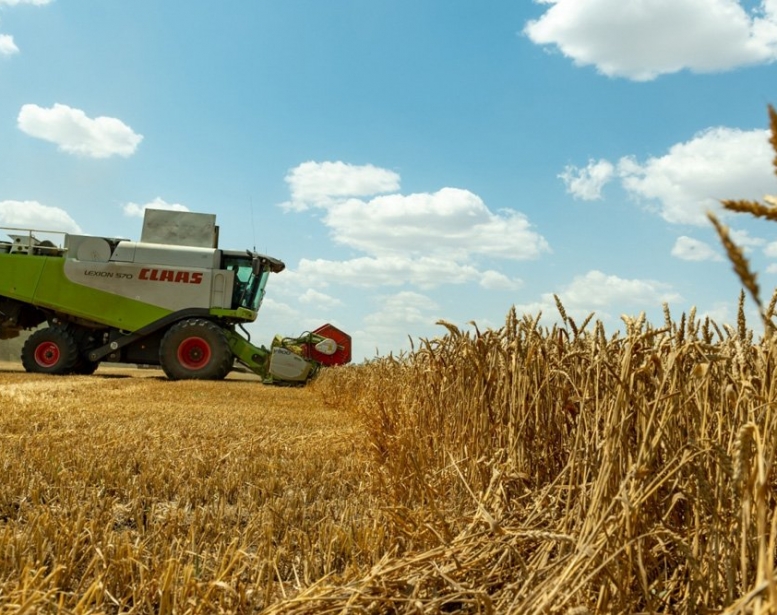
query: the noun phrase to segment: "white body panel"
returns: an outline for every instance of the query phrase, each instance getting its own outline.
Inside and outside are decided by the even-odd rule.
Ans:
[[[271,376],[280,380],[291,381],[304,382],[307,378],[312,368],[312,364],[299,356],[284,348],[274,348],[270,357],[269,372]]]
[[[71,282],[175,311],[188,308],[231,308],[235,272],[220,270],[221,251],[212,247],[198,247],[136,242],[116,239],[112,240],[91,236],[69,235],[65,238],[66,256],[64,273]],[[111,242],[115,246],[111,252]]]
[[[76,259],[66,259],[64,266],[65,276],[74,283],[175,311],[190,308],[230,308],[234,276],[234,272],[198,268],[149,265],[136,263],[96,262],[80,261]]]
[[[163,266],[185,267],[211,269],[219,268],[221,253],[218,249],[175,246],[160,244],[149,244],[140,242],[120,241],[109,260],[116,262],[127,262]]]

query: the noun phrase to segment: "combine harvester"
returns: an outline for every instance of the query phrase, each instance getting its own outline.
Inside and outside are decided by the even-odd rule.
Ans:
[[[28,372],[55,374],[93,374],[101,361],[161,366],[170,379],[222,380],[238,361],[269,383],[302,384],[313,378],[321,366],[343,365],[351,361],[351,336],[328,324],[294,339],[276,336],[269,349],[252,345],[243,324],[255,321],[270,273],[279,273],[286,267],[282,261],[250,251],[219,250],[215,215],[146,209],[140,241],[58,233],[65,237],[62,246],[37,239],[33,233],[52,235],[49,231],[8,229],[10,242],[0,241],[0,339],[16,338],[22,331],[49,324],[33,332],[23,347],[21,361]]]

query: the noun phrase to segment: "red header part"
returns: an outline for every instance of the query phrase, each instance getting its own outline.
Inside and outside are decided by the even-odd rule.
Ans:
[[[334,366],[348,364],[351,360],[351,336],[330,324],[325,324],[312,332],[319,336],[331,339],[336,342],[338,349],[333,355],[326,355],[316,350],[314,344],[309,344],[309,356],[316,361],[325,366]]]

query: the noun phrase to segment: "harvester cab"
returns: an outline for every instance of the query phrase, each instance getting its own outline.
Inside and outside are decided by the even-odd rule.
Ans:
[[[341,365],[351,361],[351,336],[328,324],[294,338],[276,336],[269,349],[254,345],[236,330],[256,319],[270,275],[285,270],[283,261],[252,251],[221,250],[218,246],[219,230],[214,215],[149,209],[145,213],[141,241],[19,229],[6,229],[11,242],[0,242],[0,339],[16,338],[25,329],[36,329],[22,348],[22,363],[27,371],[55,374],[90,374],[103,361],[161,366],[170,379],[224,379],[237,361],[261,376],[265,382],[301,384],[313,378],[321,367]],[[62,246],[36,237],[60,235]]]

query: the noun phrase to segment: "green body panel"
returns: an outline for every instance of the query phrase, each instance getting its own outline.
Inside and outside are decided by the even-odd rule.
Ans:
[[[23,255],[0,254],[0,294],[12,298],[31,303],[47,258],[33,258]]]
[[[122,330],[134,331],[171,313],[170,310],[96,289],[73,283],[65,276],[63,271],[65,259],[61,257],[46,257],[11,254],[0,254],[0,294],[8,297]]]

